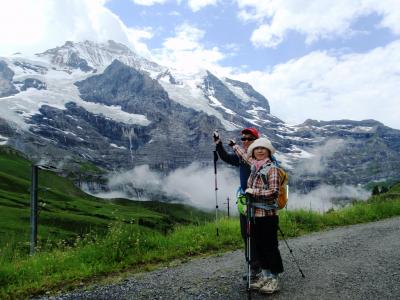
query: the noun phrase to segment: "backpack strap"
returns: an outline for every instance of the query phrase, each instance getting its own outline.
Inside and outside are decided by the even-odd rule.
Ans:
[[[273,162],[267,165],[261,169],[257,172],[257,175],[260,175],[263,182],[266,188],[268,188],[267,173],[268,175],[269,170],[273,167],[277,168],[278,170],[281,169],[280,165],[277,163],[273,161]],[[287,175],[285,171],[284,173],[284,177],[282,178],[280,178],[280,184],[284,182],[287,178]],[[281,173],[278,174],[281,176]]]
[[[267,175],[269,171],[272,167],[272,163],[269,163],[269,164],[260,169],[257,173],[258,176],[259,174],[264,184],[264,188],[267,189],[268,189],[268,184]]]
[[[267,178],[265,174],[260,174],[262,180],[264,184],[264,188],[267,189],[268,189],[268,183]]]

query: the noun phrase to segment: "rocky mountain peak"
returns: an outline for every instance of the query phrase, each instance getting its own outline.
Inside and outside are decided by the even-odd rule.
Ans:
[[[157,81],[151,78],[145,73],[128,66],[118,60],[114,60],[104,71],[102,74],[92,76],[84,80],[75,83],[80,92],[80,97],[86,101],[101,103],[107,105],[119,105],[125,111],[131,113],[141,113],[153,116],[156,111],[163,110],[168,110],[170,102],[168,95]]]
[[[135,68],[144,68],[157,69],[161,68],[157,64],[139,56],[123,44],[110,40],[104,43],[95,42],[86,40],[82,42],[76,42],[68,41],[62,46],[50,49],[42,53],[36,54],[37,56],[47,58],[51,63],[67,69],[79,69],[84,72],[88,72],[97,71],[98,69],[102,70],[109,65],[116,59],[126,64]]]
[[[225,78],[225,83],[232,86],[231,87],[231,88],[239,93],[244,93],[244,95],[241,95],[244,100],[244,101],[257,103],[265,108],[267,114],[271,113],[270,112],[270,108],[268,100],[262,95],[255,90],[250,84],[236,80],[231,79],[229,78]]]

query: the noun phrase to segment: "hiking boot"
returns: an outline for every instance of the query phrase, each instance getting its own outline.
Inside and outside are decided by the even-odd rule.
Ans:
[[[262,293],[271,294],[276,292],[280,290],[279,285],[278,279],[276,278],[271,278],[266,284],[259,289],[260,292]]]
[[[265,277],[261,275],[258,279],[258,280],[253,283],[250,284],[250,288],[254,290],[258,290],[260,289],[267,284],[268,284],[271,279],[270,277]]]

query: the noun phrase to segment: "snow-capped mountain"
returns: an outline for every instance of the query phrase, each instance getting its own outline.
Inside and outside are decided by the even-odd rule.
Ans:
[[[267,99],[246,83],[227,78],[219,78],[207,70],[194,74],[166,68],[139,56],[123,45],[112,41],[103,44],[86,41],[81,43],[67,42],[62,46],[28,57],[18,54],[0,59],[0,144],[6,144],[25,153],[33,159],[67,163],[71,168],[80,162],[87,160],[109,170],[127,169],[142,164],[148,164],[153,168],[166,171],[187,165],[194,161],[209,165],[213,148],[211,137],[213,129],[218,128],[225,139],[238,137],[241,128],[254,126],[271,139],[279,152],[277,156],[291,170],[293,183],[299,188],[312,187],[321,183],[366,183],[372,180],[389,179],[400,179],[400,131],[389,128],[374,120],[356,122],[347,120],[324,122],[309,120],[297,126],[290,126],[272,114]]]

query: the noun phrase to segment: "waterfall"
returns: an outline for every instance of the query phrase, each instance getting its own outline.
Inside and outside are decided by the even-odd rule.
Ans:
[[[135,128],[126,128],[122,127],[123,136],[128,138],[130,146],[129,147],[131,159],[132,164],[132,166],[134,162],[133,155],[133,150],[132,139],[136,137],[136,135],[134,129]]]

